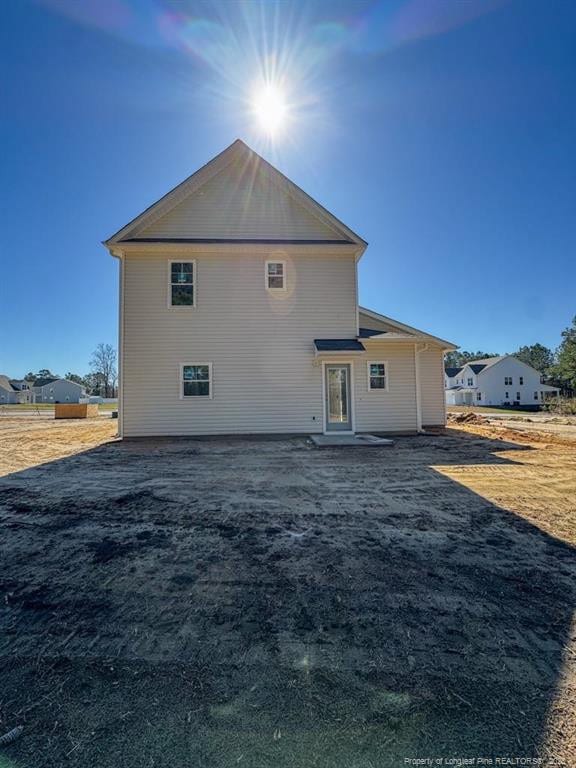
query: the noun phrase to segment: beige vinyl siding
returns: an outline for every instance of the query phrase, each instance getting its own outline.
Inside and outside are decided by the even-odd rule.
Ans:
[[[417,430],[414,345],[396,343],[374,342],[365,344],[367,350],[366,354],[354,360],[355,404],[356,432],[412,432]],[[369,390],[367,362],[387,361],[388,391]]]
[[[445,407],[443,350],[439,347],[430,344],[428,349],[420,353],[420,377],[422,422],[422,426],[444,425],[446,420]]]
[[[139,238],[209,238],[272,239],[341,240],[343,236],[315,216],[278,186],[263,168],[256,175],[253,167],[231,163],[213,178],[166,214],[137,234]]]
[[[399,333],[398,327],[370,317],[359,310],[359,327],[377,331]]]
[[[318,255],[291,255],[274,251],[258,254],[228,252],[193,255],[126,255],[124,264],[123,381],[123,436],[249,433],[322,432],[323,396],[321,367],[314,364],[313,338],[354,337],[356,325],[354,257],[318,251]],[[196,261],[196,307],[169,307],[168,262],[179,259]],[[180,364],[212,363],[213,376],[212,387],[213,398],[180,398]],[[288,291],[271,295],[265,288],[265,261],[278,258],[286,261]]]

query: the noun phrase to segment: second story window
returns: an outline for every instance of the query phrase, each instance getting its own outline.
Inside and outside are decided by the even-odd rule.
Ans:
[[[511,386],[513,382],[512,379],[512,377],[506,376],[504,380],[505,386]]]
[[[467,384],[468,386],[472,386],[473,384],[473,378],[471,377],[470,376],[467,380]]]
[[[170,262],[170,306],[195,306],[195,262]]]
[[[266,271],[265,275],[266,279],[266,286],[269,291],[284,291],[286,288],[286,264],[282,261],[266,261]]]
[[[523,378],[521,375],[519,378],[519,384],[522,385],[523,385],[524,381],[523,383]]]

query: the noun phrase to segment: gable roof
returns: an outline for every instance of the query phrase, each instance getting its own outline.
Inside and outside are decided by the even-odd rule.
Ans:
[[[355,245],[363,252],[366,242],[239,139],[235,142],[117,232],[104,243],[108,248],[125,243],[175,242],[180,243],[280,243]]]
[[[502,355],[504,356],[499,356],[471,361],[466,363],[462,368],[469,367],[476,375],[484,370],[489,368],[510,356],[511,355]]]
[[[371,335],[371,338],[377,339],[378,338],[382,339],[403,336],[412,337],[421,341],[430,341],[438,344],[445,349],[456,350],[457,346],[450,342],[385,316],[363,307],[358,306],[360,321],[363,322],[373,320],[385,327],[376,335]],[[364,331],[372,329],[363,328]],[[368,338],[366,335],[362,338]]]
[[[14,389],[8,376],[0,374],[0,388],[4,389],[11,392],[15,390]]]
[[[40,388],[59,380],[58,377],[48,377],[46,378],[39,378],[34,381],[33,384],[34,387],[38,387]]]
[[[450,378],[452,378],[456,376],[461,372],[462,368],[463,367],[448,367],[446,368],[445,369],[445,374]]]

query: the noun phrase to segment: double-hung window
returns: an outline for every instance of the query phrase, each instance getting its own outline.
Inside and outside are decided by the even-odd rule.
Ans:
[[[212,398],[212,363],[194,364],[181,364],[181,398],[198,397]]]
[[[368,390],[387,390],[387,363],[382,361],[380,362],[368,362]]]
[[[467,381],[467,385],[469,386],[473,386],[473,379],[472,377],[468,377]]]
[[[505,376],[504,382],[505,384],[505,386],[511,386],[513,382],[512,377],[510,376]]]
[[[286,291],[286,262],[282,261],[266,261],[266,268],[265,276],[266,280],[266,288],[270,291]]]
[[[170,306],[195,306],[195,262],[191,261],[184,262],[180,261],[172,261],[170,264]]]

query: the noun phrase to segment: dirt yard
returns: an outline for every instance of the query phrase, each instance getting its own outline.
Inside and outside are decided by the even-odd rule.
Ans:
[[[1,768],[115,767],[378,768],[413,765],[417,759],[461,760],[543,758],[541,765],[576,765],[575,591],[576,561],[576,447],[552,434],[527,434],[502,426],[465,424],[435,435],[399,438],[392,448],[315,449],[305,439],[118,442],[113,420],[68,423],[14,418],[0,420],[0,520],[2,524],[0,590],[0,735],[23,724],[21,737],[0,749]]]

